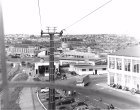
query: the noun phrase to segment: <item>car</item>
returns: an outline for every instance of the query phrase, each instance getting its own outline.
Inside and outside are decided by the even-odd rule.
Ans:
[[[138,91],[134,88],[133,87],[130,91],[133,95]]]
[[[60,98],[60,101],[63,97],[60,95],[55,95],[55,100],[59,100]],[[47,97],[46,100],[49,101],[49,97]]]
[[[118,89],[122,89],[122,86],[119,84],[117,84],[116,88]]]
[[[130,89],[128,87],[124,87],[122,88],[124,91],[128,91]]]
[[[42,93],[46,93],[49,92],[49,88],[43,88],[39,91]]]
[[[84,102],[76,102],[71,105],[74,110],[75,107],[82,106],[87,106],[88,108],[88,105]]]
[[[74,71],[71,71],[70,74],[74,76],[75,76],[79,75]]]
[[[40,78],[36,77],[34,77],[33,80],[36,81],[41,81]]]
[[[71,107],[64,105],[60,106],[56,109],[59,110],[72,110]]]
[[[89,107],[85,105],[80,105],[82,106],[77,106],[72,110],[89,110]]]
[[[76,101],[75,100],[73,97],[66,97],[64,98],[63,98],[56,103],[56,106],[58,106],[66,104],[70,104]]]
[[[110,87],[114,87],[112,88],[116,87],[116,84],[112,83],[114,84],[110,84]]]

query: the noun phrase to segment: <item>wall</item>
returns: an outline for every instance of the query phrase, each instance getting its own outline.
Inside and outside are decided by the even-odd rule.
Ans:
[[[114,82],[115,84],[119,84],[123,86],[123,87],[127,86],[129,89],[136,88],[137,90],[137,85],[140,85],[140,73],[136,73],[132,71],[133,69],[132,60],[140,60],[140,58],[133,57],[119,56],[112,55],[108,55],[108,80],[107,82],[109,86],[111,83],[111,76],[115,77],[114,78]],[[114,59],[119,58],[123,59],[122,60],[122,70],[117,70],[116,63],[116,59],[115,62],[115,69],[110,69],[109,66],[109,57],[116,58]],[[129,71],[125,71],[124,68],[124,59],[129,59],[131,60],[130,73]]]

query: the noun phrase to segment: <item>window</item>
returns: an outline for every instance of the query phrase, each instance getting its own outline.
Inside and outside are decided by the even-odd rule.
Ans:
[[[89,69],[89,71],[93,71],[93,69]]]
[[[121,76],[122,78],[121,74],[117,74],[117,83],[120,84],[121,84],[121,79],[122,81]]]
[[[86,71],[86,69],[82,69],[82,71]]]
[[[111,69],[115,69],[115,58],[110,57],[109,60],[109,68]]]
[[[106,70],[106,68],[102,68],[102,70]]]
[[[124,59],[124,63],[125,71],[130,71],[131,69],[130,68],[131,64],[131,60],[129,59]]]
[[[133,67],[133,72],[138,73],[140,72],[140,60],[134,60],[132,61]]]
[[[131,78],[130,76],[126,75],[125,76],[125,85],[128,86],[130,84]]]
[[[116,60],[117,70],[122,70],[122,59],[120,58],[116,58]]]

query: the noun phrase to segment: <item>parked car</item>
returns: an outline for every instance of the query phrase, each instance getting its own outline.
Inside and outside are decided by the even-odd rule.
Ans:
[[[41,81],[38,77],[34,77],[33,80],[36,81]]]
[[[74,71],[71,71],[70,74],[74,76],[75,76],[79,75]]]
[[[80,105],[82,106],[77,106],[72,110],[89,110],[88,106],[84,105]]]
[[[55,96],[55,100],[58,100],[64,98],[60,95],[56,95],[58,96]],[[48,98],[47,96],[46,101],[49,101],[49,97]]]
[[[72,110],[69,106],[63,105],[61,106],[60,106],[56,109],[59,110]]]
[[[39,91],[42,93],[46,93],[49,92],[49,88],[43,88]]]
[[[133,87],[130,91],[133,95],[138,91],[134,88]]]
[[[71,105],[73,109],[79,106],[87,106],[88,108],[88,105],[84,102],[76,102]]]
[[[55,104],[57,105],[55,106],[58,106],[66,104],[70,104],[76,101],[75,100],[73,97],[66,97],[64,98],[63,98]]]
[[[120,89],[122,89],[122,86],[119,84],[117,84],[115,88]]]
[[[128,87],[124,87],[122,88],[124,91],[128,91],[130,89]]]
[[[115,88],[116,86],[116,84],[112,83],[114,84],[110,84],[110,88],[111,87]]]

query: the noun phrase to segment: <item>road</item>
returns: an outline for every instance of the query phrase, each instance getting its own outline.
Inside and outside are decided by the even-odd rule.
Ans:
[[[36,92],[37,88],[38,87],[34,87],[28,88],[29,87],[24,87],[21,93],[20,97],[20,101],[19,101],[21,109],[22,110],[44,110],[42,107],[42,106],[38,100]],[[22,68],[27,72],[25,73],[29,74],[30,70],[29,68]],[[33,76],[29,76],[29,78],[30,79],[26,80],[32,82],[33,80]]]
[[[89,97],[88,92],[86,93],[88,94],[81,94],[81,98],[84,95],[88,97],[88,101],[89,99],[92,105],[93,104],[101,107],[102,108],[107,108],[107,105],[113,104],[117,109],[140,109],[140,94],[139,96],[137,95],[133,95],[129,93],[131,92],[127,91],[124,91],[112,88],[108,86],[102,86],[98,84],[103,83],[104,83],[104,85],[106,84],[107,76],[105,75],[100,75],[96,76],[92,76],[91,78],[91,82],[89,86],[85,88],[88,88],[86,89],[90,88],[94,90],[95,91],[96,89],[96,93],[91,93]],[[67,80],[62,81],[64,80],[58,82],[58,83],[69,84],[74,84],[75,80],[75,78],[71,78]],[[102,99],[102,101],[98,101],[101,99]]]

